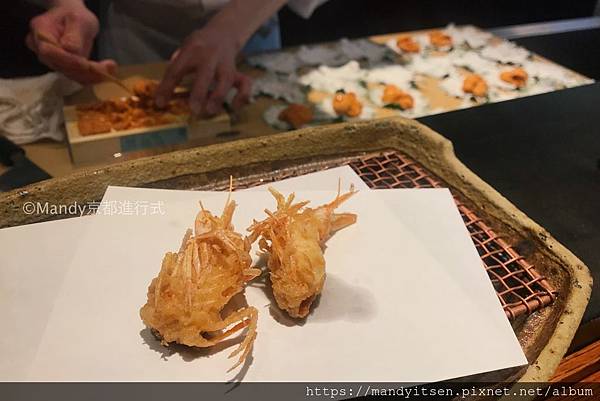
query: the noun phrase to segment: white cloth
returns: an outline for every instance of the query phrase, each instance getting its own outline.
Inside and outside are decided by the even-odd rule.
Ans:
[[[14,79],[0,79],[0,133],[4,135],[10,140],[18,144],[24,144],[33,142],[43,138],[48,138],[58,141],[64,140],[65,135],[63,111],[63,97],[73,93],[81,87],[74,82],[57,73],[48,73],[38,77]]]

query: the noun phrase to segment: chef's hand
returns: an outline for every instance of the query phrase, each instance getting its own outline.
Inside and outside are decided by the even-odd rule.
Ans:
[[[48,11],[30,20],[30,31],[26,39],[27,46],[36,53],[40,61],[52,69],[61,72],[69,78],[84,84],[95,83],[100,81],[104,78],[90,67],[90,63],[107,73],[114,73],[117,64],[112,60],[105,60],[98,62],[88,60],[92,49],[94,40],[99,30],[99,22],[95,15],[87,9],[82,0],[53,0]],[[61,47],[60,48],[41,39],[40,35],[46,36]]]
[[[224,99],[231,88],[237,88],[237,93],[232,103],[233,109],[238,109],[244,104],[248,102],[251,88],[251,80],[236,69],[236,57],[242,45],[227,33],[229,28],[218,24],[208,24],[207,26],[194,32],[186,38],[181,47],[173,54],[165,75],[156,92],[156,102],[159,107],[164,106],[169,99],[175,88],[186,75],[193,74],[193,83],[189,101],[191,110],[194,114],[207,116],[214,115],[222,111]]]

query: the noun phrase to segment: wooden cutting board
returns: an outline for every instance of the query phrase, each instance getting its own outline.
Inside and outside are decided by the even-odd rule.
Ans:
[[[120,158],[130,150],[127,144],[136,143],[163,143],[165,138],[176,136],[178,141],[184,136],[185,142],[203,140],[209,143],[215,136],[231,130],[230,116],[226,112],[207,119],[198,119],[192,116],[175,123],[157,126],[116,131],[100,134],[84,136],[80,134],[78,126],[77,105],[125,97],[130,95],[126,90],[112,82],[107,81],[95,85],[86,87],[66,99],[63,111],[71,159],[75,165],[87,165],[112,161]],[[140,79],[160,80],[164,74],[167,63],[152,64],[136,65],[120,67],[117,72],[117,77],[130,87]],[[144,140],[149,136],[154,136],[163,135],[159,140]]]

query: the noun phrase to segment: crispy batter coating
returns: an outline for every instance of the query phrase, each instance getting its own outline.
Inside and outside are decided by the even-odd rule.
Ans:
[[[488,86],[486,82],[480,75],[476,74],[470,74],[465,77],[463,84],[463,91],[466,93],[471,93],[475,96],[479,97],[483,97],[487,95],[488,90]]]
[[[410,109],[414,107],[414,101],[413,97],[409,94],[403,91],[396,86],[391,84],[385,86],[384,91],[382,97],[382,101],[386,104],[394,104],[400,106],[403,110]]]
[[[362,113],[363,105],[358,99],[354,92],[343,93],[345,92],[337,92],[333,99],[333,108],[337,115],[341,116],[344,115],[350,117],[357,117]]]
[[[190,113],[186,98],[173,98],[164,109],[159,109],[154,102],[154,93],[158,85],[157,81],[145,80],[138,80],[133,87],[134,96],[122,99],[102,101],[84,105],[77,106],[79,133],[84,136],[136,128],[149,127],[174,123]]]
[[[313,118],[313,113],[312,109],[305,105],[301,104],[290,104],[286,109],[282,110],[278,117],[281,121],[285,121],[297,129],[311,122]]]
[[[439,30],[436,30],[429,33],[429,39],[431,44],[436,48],[440,48],[449,47],[453,45],[452,37]]]
[[[261,222],[256,222],[247,230],[251,231],[250,242],[259,239],[260,249],[269,255],[268,264],[274,297],[279,307],[295,318],[304,318],[309,314],[312,303],[321,292],[325,281],[325,261],[323,253],[323,244],[334,232],[356,222],[357,215],[348,213],[337,214],[333,211],[354,194],[353,187],[347,194],[339,195],[331,202],[315,209],[305,208],[307,202],[294,203],[294,193],[287,198],[271,187],[270,191],[277,200],[277,208],[275,212],[265,211],[269,217]]]
[[[140,310],[140,315],[145,324],[160,336],[162,344],[176,343],[196,347],[210,347],[222,341],[231,335],[247,327],[248,329],[244,339],[230,357],[240,354],[237,362],[230,370],[240,365],[251,351],[256,335],[258,312],[253,306],[242,308],[225,317],[221,313],[234,295],[242,292],[248,282],[260,274],[260,270],[251,268],[250,242],[234,231],[230,222],[236,206],[235,202],[228,200],[221,217],[213,216],[209,211],[202,209],[196,218],[194,235],[188,229],[178,253],[167,253],[163,260],[161,269],[157,277],[153,279],[148,289],[148,301]]]
[[[518,67],[511,70],[501,72],[500,77],[502,80],[513,85],[517,88],[521,88],[526,86],[528,78],[528,74],[522,67]]]
[[[420,52],[420,45],[409,35],[402,35],[397,38],[397,39],[396,43],[398,48],[405,52],[410,53],[416,53]]]

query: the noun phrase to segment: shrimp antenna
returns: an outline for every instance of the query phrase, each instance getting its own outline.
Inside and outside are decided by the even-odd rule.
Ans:
[[[231,199],[231,195],[233,190],[233,177],[234,176],[230,175],[229,180],[229,191],[225,206],[226,207],[229,203]]]
[[[339,197],[341,193],[341,177],[339,177],[338,180],[338,184],[337,191],[338,189],[337,196],[338,197]]]
[[[203,205],[202,201],[199,201],[199,204],[202,211],[206,211]]]

